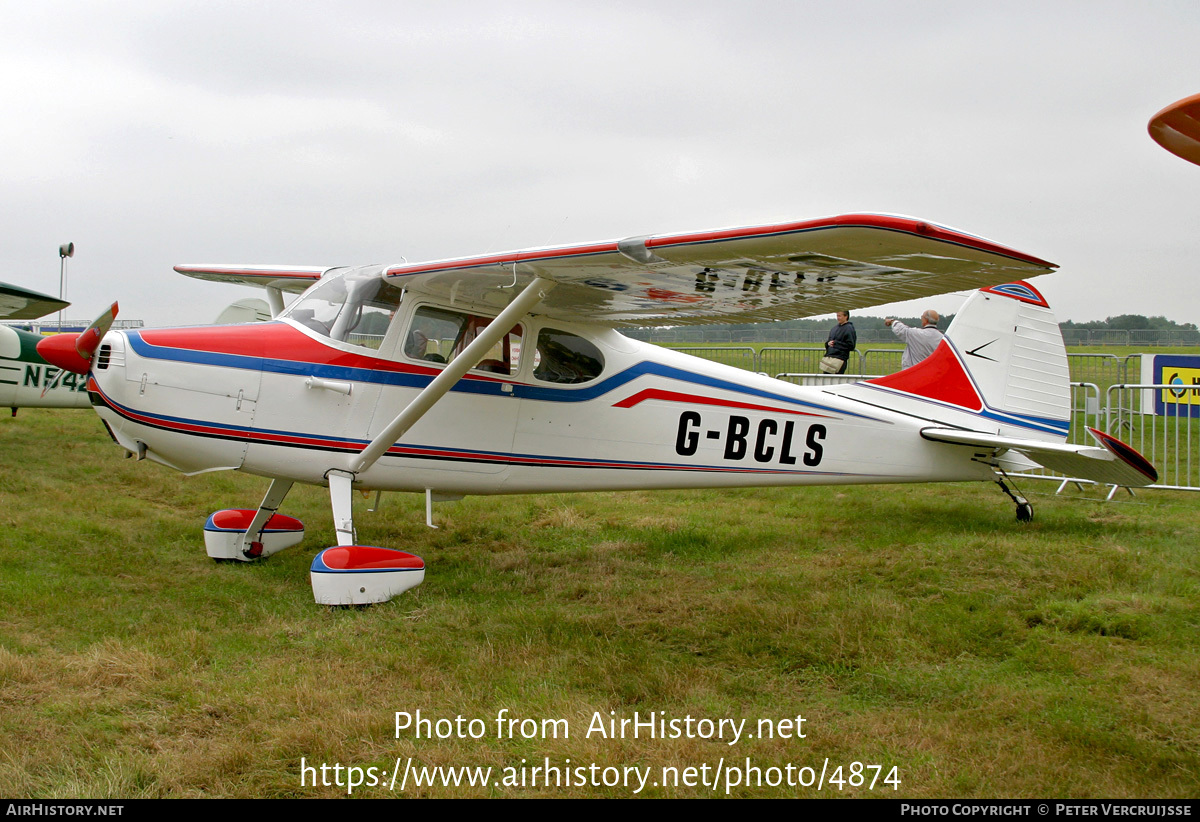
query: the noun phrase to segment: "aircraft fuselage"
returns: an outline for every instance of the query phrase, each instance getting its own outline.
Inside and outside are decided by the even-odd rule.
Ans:
[[[991,479],[991,470],[964,458],[947,459],[953,449],[923,440],[918,433],[928,420],[851,400],[811,387],[802,387],[626,338],[612,329],[544,320],[532,315],[509,334],[495,352],[454,386],[372,466],[355,475],[355,488],[481,494],[631,489],[946,481]],[[230,469],[324,486],[329,470],[350,471],[355,456],[437,375],[472,328],[489,320],[460,309],[408,299],[375,335],[338,334],[291,314],[266,324],[109,332],[92,370],[92,401],[122,446],[186,473]]]

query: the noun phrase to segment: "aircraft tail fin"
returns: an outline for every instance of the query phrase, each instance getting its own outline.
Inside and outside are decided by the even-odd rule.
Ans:
[[[1097,446],[1067,445],[1072,415],[1068,362],[1058,323],[1041,294],[1026,282],[1017,282],[979,290],[968,298],[932,355],[916,365],[892,375],[828,389],[844,396],[876,404],[931,421],[932,425],[921,430],[923,439],[984,450],[994,455],[1012,451],[1054,471],[1107,484],[1142,486],[1157,482],[1157,471],[1138,451],[1099,430],[1089,429]]]
[[[918,364],[893,375],[872,379],[856,386],[893,394],[904,410],[937,421],[1007,436],[1064,441],[1069,430],[1071,417],[1070,380],[1065,349],[1057,322],[1042,295],[1026,282],[1018,282],[978,290],[964,303],[934,354]]]

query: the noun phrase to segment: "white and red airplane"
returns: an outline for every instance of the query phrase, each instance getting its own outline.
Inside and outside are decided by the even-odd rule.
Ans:
[[[303,538],[300,522],[276,513],[294,482],[328,486],[340,553],[313,562],[314,590],[320,572],[387,570],[398,576],[424,567],[356,544],[351,490],[426,492],[426,502],[465,495],[606,490],[993,480],[1016,502],[1019,520],[1033,516],[1028,501],[1008,490],[1005,471],[1032,463],[1098,482],[1139,487],[1156,481],[1155,469],[1133,449],[1096,430],[1096,447],[1066,444],[1072,414],[1066,355],[1056,321],[1041,295],[1023,279],[1052,271],[1053,264],[964,233],[900,216],[851,215],[812,221],[536,249],[426,263],[347,268],[180,265],[175,270],[194,277],[264,286],[275,317],[271,322],[236,326],[113,331],[68,345],[52,338],[38,347],[48,361],[89,374],[89,396],[116,441],[128,451],[188,474],[235,469],[272,479],[259,508],[216,512],[206,526],[206,546],[214,558],[246,560],[266,556]],[[630,339],[615,330],[622,326],[765,321],[808,316],[981,287],[964,305],[933,357],[899,374],[844,385],[802,387]],[[284,310],[282,291],[305,291]]]

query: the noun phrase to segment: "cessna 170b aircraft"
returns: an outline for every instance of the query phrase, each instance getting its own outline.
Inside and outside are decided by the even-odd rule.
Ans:
[[[314,590],[318,571],[400,565],[355,542],[352,489],[425,492],[427,502],[464,495],[602,490],[993,480],[1017,503],[1019,520],[1032,516],[1031,506],[1004,483],[1006,470],[1036,464],[1098,482],[1134,486],[1155,482],[1155,470],[1137,451],[1096,430],[1096,447],[1065,444],[1071,418],[1067,362],[1058,325],[1040,293],[1023,279],[1052,271],[1053,264],[964,233],[905,217],[851,215],[810,221],[537,249],[425,263],[338,268],[181,265],[176,270],[191,277],[264,286],[276,318],[261,324],[107,332],[101,321],[77,340],[48,338],[38,352],[62,367],[89,373],[90,399],[117,442],[128,451],[188,474],[235,469],[272,478],[259,508],[216,512],[205,527],[209,555],[247,561],[299,542],[303,525],[276,512],[296,481],[329,487],[341,564],[314,562]],[[897,374],[844,385],[803,387],[629,339],[617,327],[765,321],[808,316],[975,288],[933,357]],[[282,291],[305,291],[286,310]]]

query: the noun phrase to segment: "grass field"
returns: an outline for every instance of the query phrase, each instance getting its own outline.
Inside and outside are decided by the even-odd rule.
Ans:
[[[738,768],[729,796],[1045,797],[1200,797],[1200,533],[1195,496],[1149,491],[1122,502],[1050,497],[1054,484],[1024,485],[1037,510],[1035,522],[1018,526],[1008,499],[985,484],[472,498],[437,508],[438,531],[424,527],[423,499],[392,494],[374,515],[356,504],[360,540],[422,554],[429,568],[424,585],[382,606],[334,609],[314,605],[307,572],[314,553],[335,541],[324,489],[296,488],[284,508],[310,528],[305,543],[257,564],[215,564],[204,555],[201,527],[211,510],[257,504],[266,481],[233,473],[184,478],[159,466],[126,460],[89,413],[26,410],[0,424],[5,466],[0,486],[0,795],[12,797],[289,797],[346,795],[347,766],[376,767],[389,779],[395,766],[494,768],[486,786],[416,787],[409,776],[405,796],[630,796],[647,773],[641,796],[722,796]],[[587,736],[595,719],[633,719],[635,712],[703,732],[696,719],[747,721],[740,739],[667,738]],[[480,738],[418,739],[411,729],[396,733],[396,711],[430,719],[479,719]],[[530,785],[531,769],[548,761],[570,785]],[[500,738],[495,720],[501,710],[527,722]],[[356,787],[354,796],[402,795],[398,786]]]

